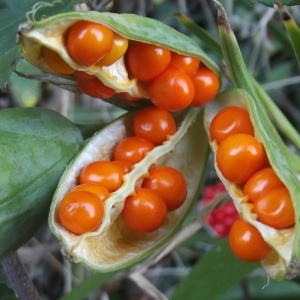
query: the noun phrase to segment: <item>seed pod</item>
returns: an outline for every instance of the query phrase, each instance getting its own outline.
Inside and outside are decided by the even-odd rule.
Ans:
[[[131,172],[125,175],[123,185],[104,202],[105,208],[104,218],[98,229],[93,232],[89,232],[79,236],[68,232],[60,223],[58,217],[58,208],[61,200],[78,182],[78,177],[82,169],[88,164],[96,160],[111,160],[114,149],[121,140],[128,136],[132,136],[133,118],[137,112],[130,112],[115,121],[93,136],[64,173],[54,196],[49,217],[50,228],[62,243],[67,256],[71,261],[80,262],[92,269],[104,272],[127,267],[147,256],[173,236],[191,207],[196,197],[202,182],[209,148],[203,125],[203,115],[201,109],[191,109],[178,114],[175,118],[179,127],[176,133],[162,145],[156,147],[148,153],[140,162],[135,164]],[[181,172],[187,181],[188,189],[187,197],[183,205],[176,210],[169,213],[163,226],[151,233],[137,233],[130,230],[123,222],[120,214],[124,205],[125,198],[134,192],[136,183],[147,174],[148,170],[154,163],[160,165],[167,165],[175,168]]]
[[[51,200],[59,179],[65,168],[83,143],[80,131],[69,121],[59,114],[52,111],[38,108],[13,108],[0,111],[0,155],[1,161],[0,170],[1,198],[0,223],[1,230],[0,245],[0,259],[17,249],[25,242],[42,226],[48,213]]]
[[[253,204],[249,203],[247,197],[243,192],[243,185],[234,183],[226,180],[220,171],[215,161],[215,167],[219,177],[225,185],[231,196],[235,204],[238,211],[245,221],[255,226],[259,230],[264,240],[275,250],[266,259],[262,261],[262,265],[270,276],[278,280],[289,277],[291,266],[299,265],[300,250],[299,247],[300,232],[299,227],[299,218],[300,208],[297,200],[300,190],[300,186],[294,166],[290,162],[286,151],[286,147],[265,112],[244,90],[238,89],[233,89],[222,93],[212,102],[206,106],[204,119],[206,131],[210,136],[210,125],[215,115],[224,108],[230,106],[236,106],[244,108],[249,112],[252,123],[254,127],[254,137],[263,144],[270,164],[276,174],[281,180],[289,191],[293,203],[295,214],[295,225],[284,229],[276,229],[266,225],[258,221],[256,216],[253,212]],[[219,146],[216,141],[210,139],[210,145],[215,155]],[[243,166],[237,166],[242,173],[243,171]]]
[[[218,67],[193,40],[163,23],[153,19],[130,14],[122,14],[91,12],[72,12],[53,16],[39,22],[30,21],[29,26],[21,26],[28,29],[21,29],[19,32],[19,44],[22,55],[31,63],[45,71],[53,74],[53,71],[48,67],[42,54],[42,50],[43,46],[48,47],[55,51],[70,66],[75,69],[97,77],[107,86],[111,88],[118,93],[125,92],[133,97],[149,98],[148,92],[144,84],[140,84],[140,82],[129,74],[124,61],[123,56],[110,66],[101,66],[94,64],[88,67],[75,63],[71,58],[66,48],[64,39],[67,31],[73,24],[81,20],[85,20],[104,25],[111,29],[115,33],[131,41],[137,41],[162,47],[177,53],[197,58],[217,75],[220,82],[220,72]],[[69,75],[68,78],[75,80],[75,76]]]

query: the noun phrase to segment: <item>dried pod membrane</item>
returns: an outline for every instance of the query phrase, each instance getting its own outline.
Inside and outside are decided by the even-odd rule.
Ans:
[[[74,62],[71,58],[65,46],[64,38],[67,31],[73,24],[81,20],[90,21],[95,23],[102,24],[113,30],[113,32],[131,41],[137,41],[162,47],[177,53],[198,58],[205,65],[220,77],[219,68],[203,51],[193,40],[170,27],[165,24],[153,19],[130,14],[122,14],[91,12],[72,12],[54,16],[38,22],[30,22],[30,29],[23,29],[19,31],[19,45],[22,54],[28,61],[47,72],[52,73],[54,72],[48,67],[42,54],[42,49],[44,46],[52,49],[71,67],[75,69],[97,77],[107,86],[119,93],[124,91],[134,97],[150,98],[144,84],[140,84],[138,80],[132,77],[128,72],[124,60],[123,56],[110,66],[100,66],[95,64],[89,67],[82,66]],[[70,75],[68,78],[75,80],[74,76]]]
[[[148,153],[143,160],[134,165],[134,169],[124,176],[124,184],[105,201],[105,212],[103,221],[97,230],[78,236],[67,231],[60,223],[58,217],[58,207],[61,200],[78,182],[78,177],[82,169],[88,164],[96,160],[111,160],[114,149],[121,140],[128,136],[132,136],[132,123],[136,112],[131,112],[114,121],[91,138],[64,173],[52,202],[49,218],[50,228],[63,245],[66,254],[73,262],[80,262],[92,269],[104,272],[127,267],[149,255],[173,236],[191,207],[198,194],[201,185],[208,156],[209,147],[203,124],[203,115],[201,109],[190,109],[174,116],[179,127],[176,133],[162,145],[158,146]],[[154,164],[167,165],[178,169],[185,177],[188,187],[187,197],[183,205],[175,211],[168,213],[167,219],[163,226],[151,233],[137,233],[132,231],[124,224],[120,215],[124,205],[125,198],[134,192],[137,181],[148,173],[148,168]]]
[[[48,213],[50,204],[58,182],[66,166],[83,144],[83,139],[80,131],[68,120],[54,111],[38,108],[11,108],[0,111],[0,153],[1,163],[0,167],[1,201],[0,221],[1,233],[0,260],[11,252],[16,250],[31,237],[42,226]]]
[[[257,217],[252,210],[253,204],[249,203],[247,196],[244,195],[242,185],[236,184],[226,180],[218,168],[217,162],[215,164],[216,170],[219,177],[225,185],[231,196],[235,204],[238,211],[245,220],[256,227],[259,231],[264,239],[274,250],[266,259],[262,261],[262,265],[271,277],[280,280],[290,275],[290,266],[294,266],[298,264],[300,255],[299,242],[299,218],[300,208],[297,199],[300,189],[300,184],[297,175],[289,161],[287,156],[286,147],[264,111],[244,90],[238,89],[233,89],[221,93],[213,102],[209,103],[205,109],[205,115],[204,119],[206,131],[210,136],[210,125],[215,115],[224,108],[231,106],[236,106],[244,108],[249,112],[252,123],[254,127],[254,137],[264,145],[270,165],[289,191],[293,204],[295,212],[295,225],[291,227],[283,229],[276,229],[257,221]],[[216,153],[219,145],[214,141],[210,139],[210,144],[214,153]],[[242,171],[242,166],[239,166]]]

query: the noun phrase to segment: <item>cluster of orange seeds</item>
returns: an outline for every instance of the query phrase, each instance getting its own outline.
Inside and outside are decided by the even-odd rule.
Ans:
[[[269,164],[264,147],[255,136],[255,132],[248,111],[240,107],[230,106],[220,111],[213,119],[210,126],[210,138],[218,144],[216,152],[216,162],[218,167],[224,178],[230,182],[240,186],[252,207],[252,211],[256,216],[258,221],[276,229],[281,229],[288,228],[294,225],[295,221],[295,216],[293,204],[288,190]],[[247,261],[260,261],[264,259],[271,253],[272,249],[263,239],[258,230],[253,226],[241,218],[233,224],[229,237],[229,242],[234,253],[240,258]]]
[[[139,162],[146,156],[148,152],[161,145],[172,135],[177,131],[175,120],[169,112],[154,107],[150,107],[138,112],[133,121],[133,129],[134,135],[122,139],[115,148],[110,161],[102,160],[94,161],[83,168],[80,173],[78,185],[65,195],[59,205],[58,213],[61,224],[69,231],[78,235],[97,230],[103,219],[105,212],[104,202],[124,184],[124,176],[132,170],[135,164]],[[144,233],[155,231],[164,223],[168,212],[178,209],[185,201],[187,193],[187,183],[181,172],[173,167],[153,165],[136,184],[135,191],[125,199],[124,206],[121,216],[126,226],[137,232]]]
[[[137,80],[139,86],[146,90],[152,103],[159,108],[171,111],[176,111],[181,110],[188,106],[201,106],[212,100],[218,92],[219,88],[219,81],[217,76],[213,71],[202,64],[198,58],[189,56],[181,55],[165,48],[151,44],[134,41],[130,41],[126,38],[121,36],[102,24],[82,20],[72,24],[64,34],[64,42],[67,52],[72,60],[81,67],[98,67],[109,66],[124,57],[125,65],[130,78]],[[43,47],[42,51],[42,55],[46,63],[51,70],[58,74],[73,74],[76,78],[78,85],[82,91],[92,97],[105,99],[111,97],[116,94],[121,97],[129,101],[138,101],[140,98],[124,92],[116,91],[110,87],[106,86],[95,76],[74,69],[70,66],[61,58],[59,54],[49,48]]]

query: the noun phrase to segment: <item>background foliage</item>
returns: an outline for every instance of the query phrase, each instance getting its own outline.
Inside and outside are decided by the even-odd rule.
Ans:
[[[45,219],[45,224],[33,238],[17,252],[24,263],[42,299],[79,299],[157,299],[164,296],[173,299],[283,299],[297,299],[300,294],[300,278],[296,277],[293,281],[275,282],[267,278],[258,264],[247,264],[236,259],[229,249],[226,239],[220,240],[210,234],[206,227],[202,227],[158,261],[147,267],[142,276],[154,285],[154,289],[131,275],[130,270],[117,273],[95,274],[79,265],[71,265],[64,259],[58,242],[49,230]],[[222,0],[226,10],[242,51],[248,69],[265,89],[291,121],[298,131],[300,130],[299,107],[300,107],[299,68],[279,13],[273,1]],[[39,71],[22,61],[16,60],[19,56],[16,41],[17,32],[20,24],[26,21],[26,15],[38,1],[0,0],[0,90],[0,109],[19,106],[39,106],[54,109],[76,123],[101,123],[109,121],[125,111],[98,100],[66,91],[47,83],[20,77],[16,74],[10,75],[17,65],[19,71],[27,73],[38,73]],[[203,43],[190,33],[176,18],[172,17],[174,13],[182,13],[193,20],[218,41],[217,18],[216,9],[212,1],[204,0],[199,1],[193,0],[111,1],[90,0],[85,2],[91,9],[127,13],[134,13],[165,21],[171,26],[193,38],[224,68],[222,60]],[[61,0],[52,7],[46,7],[39,11],[37,18],[71,10],[79,1]],[[6,299],[15,299],[5,273],[1,269],[0,278],[0,296],[6,296]],[[295,20],[300,20],[300,1],[280,1],[291,6],[290,11]],[[218,181],[211,163],[205,180],[207,186]],[[199,201],[183,226],[188,226],[197,215],[203,195],[199,195]],[[224,77],[223,89],[230,87],[230,82]],[[80,5],[76,8],[84,9],[84,5]],[[47,4],[55,1],[47,0]]]

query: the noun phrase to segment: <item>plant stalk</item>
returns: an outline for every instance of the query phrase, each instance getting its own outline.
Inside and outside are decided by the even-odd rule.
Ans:
[[[272,117],[273,121],[276,125],[281,131],[294,145],[299,151],[300,149],[300,137],[298,132],[297,131],[291,124],[286,117],[274,102],[265,91],[265,90],[261,88],[257,81],[253,78],[253,81],[254,87],[257,93],[260,100],[265,108],[270,114]]]
[[[13,288],[18,297],[22,300],[39,300],[40,297],[25,267],[18,256],[17,252],[14,252],[11,254],[2,261],[2,265],[5,272],[7,276],[10,281]]]
[[[257,82],[252,75],[249,74],[236,39],[231,29],[230,24],[225,11],[222,5],[218,1],[214,0],[215,3],[218,9],[218,19],[221,44],[223,51],[223,57],[229,70],[230,76],[234,86],[245,90],[252,98],[256,100],[256,104],[260,106],[270,114],[277,126],[294,145],[300,150],[300,137],[297,131],[273,101]]]
[[[296,148],[300,150],[300,135],[283,113],[266,92],[259,84],[253,76],[246,72],[246,66],[243,60],[242,55],[236,46],[233,52],[231,42],[236,43],[234,35],[232,31],[224,9],[220,3],[216,1],[214,1],[218,8],[219,14],[219,25],[221,25],[221,35],[227,35],[230,37],[222,40],[224,49],[231,48],[227,51],[223,51],[218,41],[216,40],[204,30],[197,25],[197,24],[187,17],[181,14],[172,15],[176,18],[191,32],[212,49],[215,53],[228,62],[227,66],[231,74],[232,75],[227,76],[233,83],[237,87],[245,89],[252,97],[259,97],[262,104],[272,118],[278,129],[294,144]],[[238,65],[233,62],[239,59],[239,63]],[[236,67],[232,68],[233,64]]]

